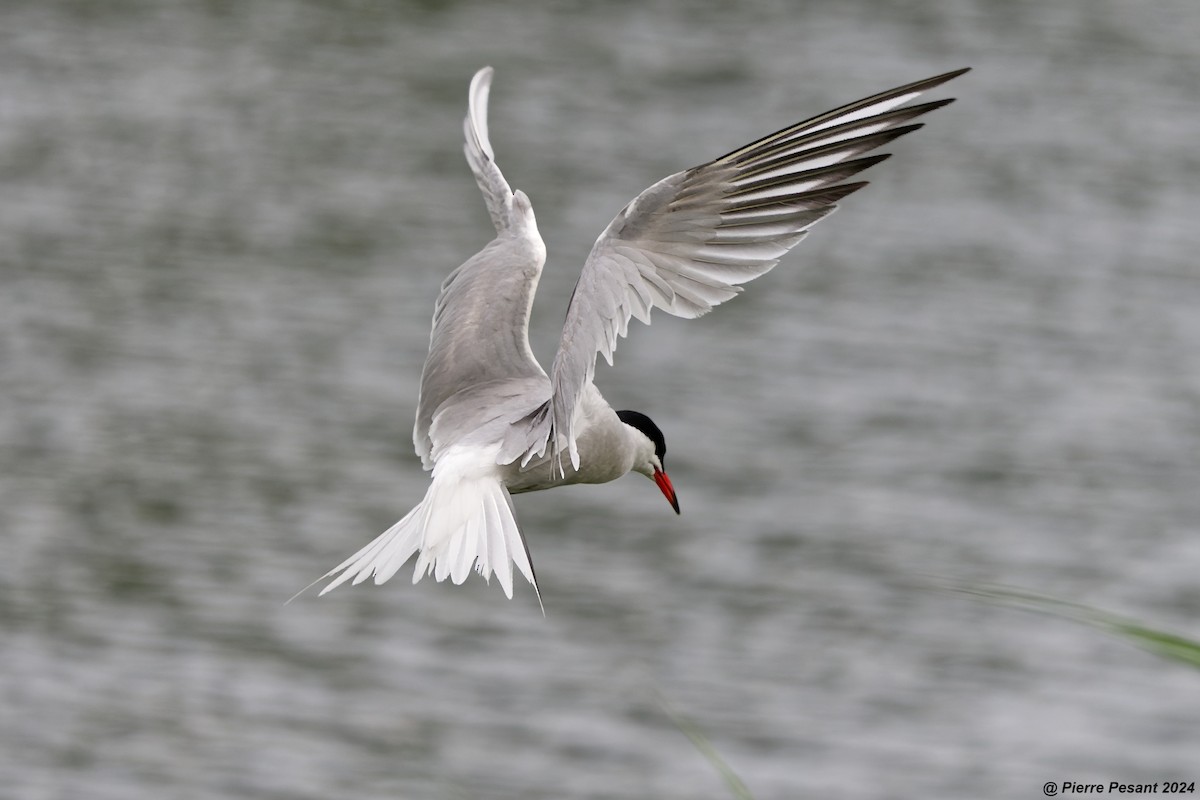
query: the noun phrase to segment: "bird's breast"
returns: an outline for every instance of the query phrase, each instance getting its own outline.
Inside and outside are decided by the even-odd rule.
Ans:
[[[564,477],[548,458],[520,472],[517,464],[510,465],[513,469],[505,479],[509,489],[513,493],[539,490],[561,485],[584,483],[605,483],[623,476],[632,469],[635,451],[630,440],[629,429],[607,404],[586,403],[576,428],[580,464],[578,470],[573,469],[567,454],[563,453]]]

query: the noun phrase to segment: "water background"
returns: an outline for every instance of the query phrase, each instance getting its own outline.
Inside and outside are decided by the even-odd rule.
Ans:
[[[931,589],[940,580],[1019,586],[1130,615],[1200,637],[1200,6],[1194,2],[618,3],[266,2],[6,3],[0,13],[0,785],[8,798],[727,798],[718,776],[660,710],[659,696],[698,724],[760,798],[1037,797],[1044,782],[1200,780],[1200,676],[1089,629]],[[682,518],[641,477],[517,498],[546,601],[545,619],[526,585],[510,603],[496,586],[392,583],[282,601],[403,515],[427,486],[409,439],[433,300],[444,275],[489,239],[488,219],[460,151],[469,76],[488,62],[497,68],[490,129],[509,182],[531,195],[550,254],[532,321],[533,349],[549,364],[567,300],[589,244],[617,210],[652,181],[847,100],[964,65],[976,70],[936,94],[961,98],[891,150],[897,154],[775,271],[704,320],[638,326],[597,381],[613,404],[649,412],[666,432]]]

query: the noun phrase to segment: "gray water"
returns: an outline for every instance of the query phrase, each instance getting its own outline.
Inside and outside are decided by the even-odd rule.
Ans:
[[[0,796],[16,798],[728,798],[727,788],[660,708],[660,697],[703,730],[759,798],[1039,797],[1044,781],[1200,779],[1200,675],[1087,628],[933,589],[945,581],[1024,587],[1200,637],[1200,269],[1200,6],[1193,2],[849,2],[829,3],[11,3],[0,8]],[[444,275],[489,239],[488,220],[459,148],[468,80],[484,63],[496,66],[491,134],[508,179],[532,197],[550,254],[533,319],[534,348],[548,364],[571,287],[591,241],[623,203],[653,181],[843,101],[967,64],[976,70],[937,93],[960,101],[939,113],[776,270],[706,319],[638,325],[597,381],[615,405],[647,411],[665,430],[682,517],[641,477],[517,498],[547,608],[522,584],[510,603],[495,585],[396,581],[282,602],[405,513],[427,486],[409,439],[433,299]]]

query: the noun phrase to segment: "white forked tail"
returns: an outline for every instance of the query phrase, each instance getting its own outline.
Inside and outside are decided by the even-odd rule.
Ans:
[[[323,577],[338,576],[320,592],[321,596],[349,580],[355,586],[373,575],[375,584],[386,583],[414,554],[418,554],[412,583],[431,573],[438,582],[448,577],[456,584],[462,584],[473,568],[489,581],[494,571],[507,597],[513,597],[513,564],[529,580],[541,600],[527,547],[517,524],[510,495],[496,473],[494,454],[489,458],[480,448],[454,447],[441,455],[433,472],[433,480],[423,501],[384,533]]]

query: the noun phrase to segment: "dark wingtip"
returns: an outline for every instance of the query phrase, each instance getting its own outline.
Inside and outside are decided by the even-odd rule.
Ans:
[[[930,88],[949,81],[971,71],[973,67],[966,67],[955,70],[930,78],[925,81],[920,82],[925,84]]]

